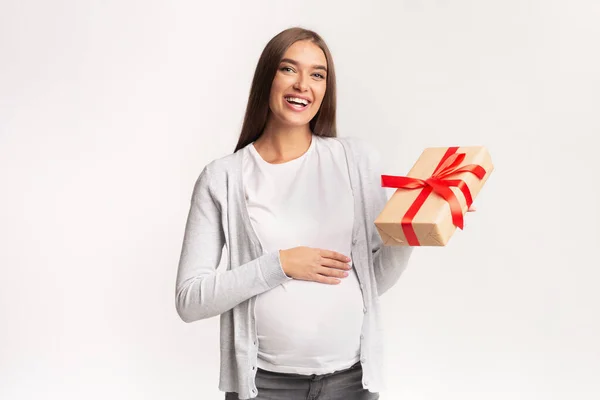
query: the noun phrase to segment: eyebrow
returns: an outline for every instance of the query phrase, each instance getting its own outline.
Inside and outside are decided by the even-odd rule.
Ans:
[[[283,58],[280,62],[281,63],[285,62],[298,66],[299,63],[296,61],[292,59],[287,58]],[[312,68],[322,70],[327,71],[327,69],[325,66],[321,65],[313,65]]]

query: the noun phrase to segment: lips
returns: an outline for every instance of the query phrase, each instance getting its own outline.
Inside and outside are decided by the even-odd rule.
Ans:
[[[283,96],[285,97],[283,98],[294,98],[306,100],[309,103],[313,102],[311,100],[311,99],[305,96],[300,95],[296,94],[288,94]]]
[[[287,106],[291,109],[295,111],[302,111],[306,109],[311,103],[311,101],[307,98],[302,96],[292,95],[286,95],[288,96],[284,96],[284,100]],[[302,104],[299,100],[304,100],[308,103],[306,105]]]

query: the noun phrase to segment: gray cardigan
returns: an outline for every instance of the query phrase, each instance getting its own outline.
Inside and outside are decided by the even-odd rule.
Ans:
[[[175,297],[177,313],[187,323],[220,315],[220,371],[219,390],[226,392],[237,392],[241,399],[255,398],[258,393],[255,383],[258,345],[254,309],[256,296],[288,280],[280,264],[279,251],[264,253],[248,216],[242,182],[242,152],[238,151],[208,163],[201,172],[194,186],[177,273]],[[365,306],[361,338],[361,362],[363,370],[363,387],[372,392],[378,392],[386,387],[382,374],[383,356],[379,297],[396,283],[406,267],[412,251],[412,247],[383,246],[374,222],[388,200],[385,191],[381,186],[381,159],[376,149],[365,140],[355,137],[335,138],[341,142],[345,150],[354,200],[354,220],[351,256],[359,281]],[[223,246],[227,246],[228,262],[226,271],[217,270],[222,254]]]

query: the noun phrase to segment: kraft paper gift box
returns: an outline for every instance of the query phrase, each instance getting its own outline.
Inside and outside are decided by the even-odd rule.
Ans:
[[[406,176],[382,175],[382,186],[397,188],[375,221],[375,225],[384,244],[388,246],[445,246],[457,228],[463,228],[463,216],[487,180],[494,168],[489,154],[486,148],[482,146],[471,147],[444,147],[426,148]]]

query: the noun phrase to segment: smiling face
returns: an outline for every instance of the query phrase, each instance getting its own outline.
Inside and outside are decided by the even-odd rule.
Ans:
[[[320,107],[326,91],[327,62],[324,52],[312,42],[307,40],[302,40],[294,43],[287,49],[279,65],[271,87],[269,103],[270,112],[269,117],[276,119],[278,123],[287,126],[300,126],[307,125],[317,113]]]

